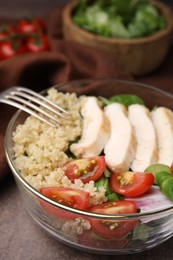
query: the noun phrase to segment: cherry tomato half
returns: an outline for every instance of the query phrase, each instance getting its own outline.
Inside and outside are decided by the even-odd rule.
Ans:
[[[132,231],[138,222],[137,220],[129,220],[125,221],[123,220],[99,220],[94,218],[90,218],[92,219],[89,219],[92,228],[95,233],[101,236],[101,237],[114,239],[121,238],[126,235],[131,231]],[[89,210],[91,212],[106,214],[128,214],[137,213],[137,210],[136,205],[134,202],[126,201],[110,201],[102,204],[91,207]]]
[[[112,173],[110,177],[110,186],[113,191],[125,196],[137,196],[142,194],[146,192],[150,189],[154,182],[154,177],[152,173],[132,172],[128,171],[130,172],[120,173]]]
[[[72,207],[78,209],[85,210],[88,208],[89,202],[90,193],[88,192],[70,188],[58,187],[46,187],[40,189],[40,192],[51,199],[67,206]],[[40,200],[40,203],[44,209],[49,215],[57,217],[68,218],[73,218],[78,216],[77,214],[68,212],[68,211],[57,208],[42,200]]]
[[[25,45],[26,47],[26,51],[31,52],[35,52],[33,53],[37,52],[50,50],[49,49],[49,44],[48,39],[46,35],[34,35],[34,36],[27,38],[26,41]]]
[[[103,156],[98,156],[96,157],[91,158],[79,159],[75,160],[68,163],[63,167],[64,172],[65,170],[65,175],[72,181],[74,181],[76,179],[81,179],[82,183],[86,183],[92,180],[93,181],[95,181],[100,178],[104,171],[106,166],[105,159],[105,157]]]

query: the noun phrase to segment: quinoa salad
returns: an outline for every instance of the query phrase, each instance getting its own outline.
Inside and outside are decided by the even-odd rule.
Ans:
[[[82,119],[80,113],[82,105],[85,101],[84,95],[79,98],[74,93],[72,94],[67,93],[65,94],[58,92],[54,89],[50,89],[47,97],[58,104],[63,107],[68,111],[70,110],[70,117],[66,120],[62,121],[62,125],[57,128],[53,128],[42,122],[32,116],[29,116],[23,125],[19,125],[13,134],[15,159],[15,164],[17,168],[25,178],[27,182],[31,184],[35,188],[39,190],[42,187],[52,186],[65,187],[71,187],[90,192],[90,203],[95,204],[100,203],[106,200],[106,197],[104,196],[105,190],[104,188],[96,189],[93,180],[85,184],[77,178],[74,183],[69,180],[62,169],[62,166],[72,160],[72,159],[67,156],[66,152],[68,148],[69,142],[81,135],[82,127]]]
[[[168,194],[165,180],[169,179],[173,186],[172,166],[173,150],[173,114],[170,109],[163,107],[154,108],[151,112],[139,97],[133,95],[115,96],[109,99],[91,96],[78,96],[74,93],[63,93],[51,87],[47,94],[47,98],[53,101],[70,113],[68,119],[61,119],[62,124],[55,128],[48,125],[32,116],[28,116],[23,124],[18,125],[13,134],[14,145],[13,150],[15,167],[29,184],[46,196],[65,205],[95,213],[112,214],[130,214],[151,211],[153,207],[172,206],[173,194]],[[129,222],[115,223],[109,221],[105,225],[97,220],[91,221],[73,216],[68,218],[60,216],[61,221],[54,216],[55,211],[50,211],[41,203],[44,212],[54,218],[53,225],[61,229],[62,233],[79,235],[90,229],[104,239],[119,239],[132,233],[139,223],[135,220]],[[167,135],[169,142],[164,140],[162,131],[163,125]],[[68,204],[67,199],[72,200],[78,198]],[[68,199],[69,194],[73,194],[72,198]]]

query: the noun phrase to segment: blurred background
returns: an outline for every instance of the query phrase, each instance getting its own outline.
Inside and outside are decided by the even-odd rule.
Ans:
[[[3,17],[8,18],[18,18],[25,17],[31,15],[41,15],[45,13],[50,11],[60,4],[69,2],[69,0],[24,0],[0,0],[1,7],[0,8],[0,17],[3,18]]]
[[[3,18],[3,17],[8,18],[18,18],[27,16],[32,15],[41,15],[52,10],[53,9],[58,5],[64,3],[70,2],[70,0],[24,0],[0,0],[1,7],[0,8],[0,17]],[[162,2],[168,3],[168,4],[173,6],[173,0],[162,0]],[[108,0],[104,0],[106,1]]]

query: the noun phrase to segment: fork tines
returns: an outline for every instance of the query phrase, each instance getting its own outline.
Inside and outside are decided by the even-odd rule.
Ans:
[[[15,87],[6,91],[5,95],[2,96],[4,97],[0,99],[0,101],[8,104],[18,108],[38,118],[42,121],[54,127],[56,127],[61,124],[60,120],[59,120],[53,115],[48,112],[52,112],[59,117],[67,118],[66,117],[68,114],[68,112],[59,106],[55,103],[43,96],[29,89],[21,87]],[[47,108],[47,111],[43,110]]]

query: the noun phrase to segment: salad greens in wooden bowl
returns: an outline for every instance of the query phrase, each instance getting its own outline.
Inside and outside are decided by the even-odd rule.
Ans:
[[[166,25],[166,21],[164,17],[154,5],[150,1],[146,0],[106,0],[108,1],[100,0],[92,1],[92,4],[85,0],[80,0],[72,16],[74,22],[80,27],[88,31],[105,37],[118,38],[131,38],[140,37],[144,36],[149,35],[157,31],[164,29]]]
[[[166,5],[159,1],[139,0],[109,0],[105,1],[101,0],[90,1],[84,0],[72,1],[65,6],[62,17],[63,23],[63,34],[65,39],[79,42],[100,49],[117,62],[128,72],[134,76],[140,76],[151,72],[157,69],[163,62],[168,52],[170,44],[170,39],[172,34],[173,18],[172,10]]]

